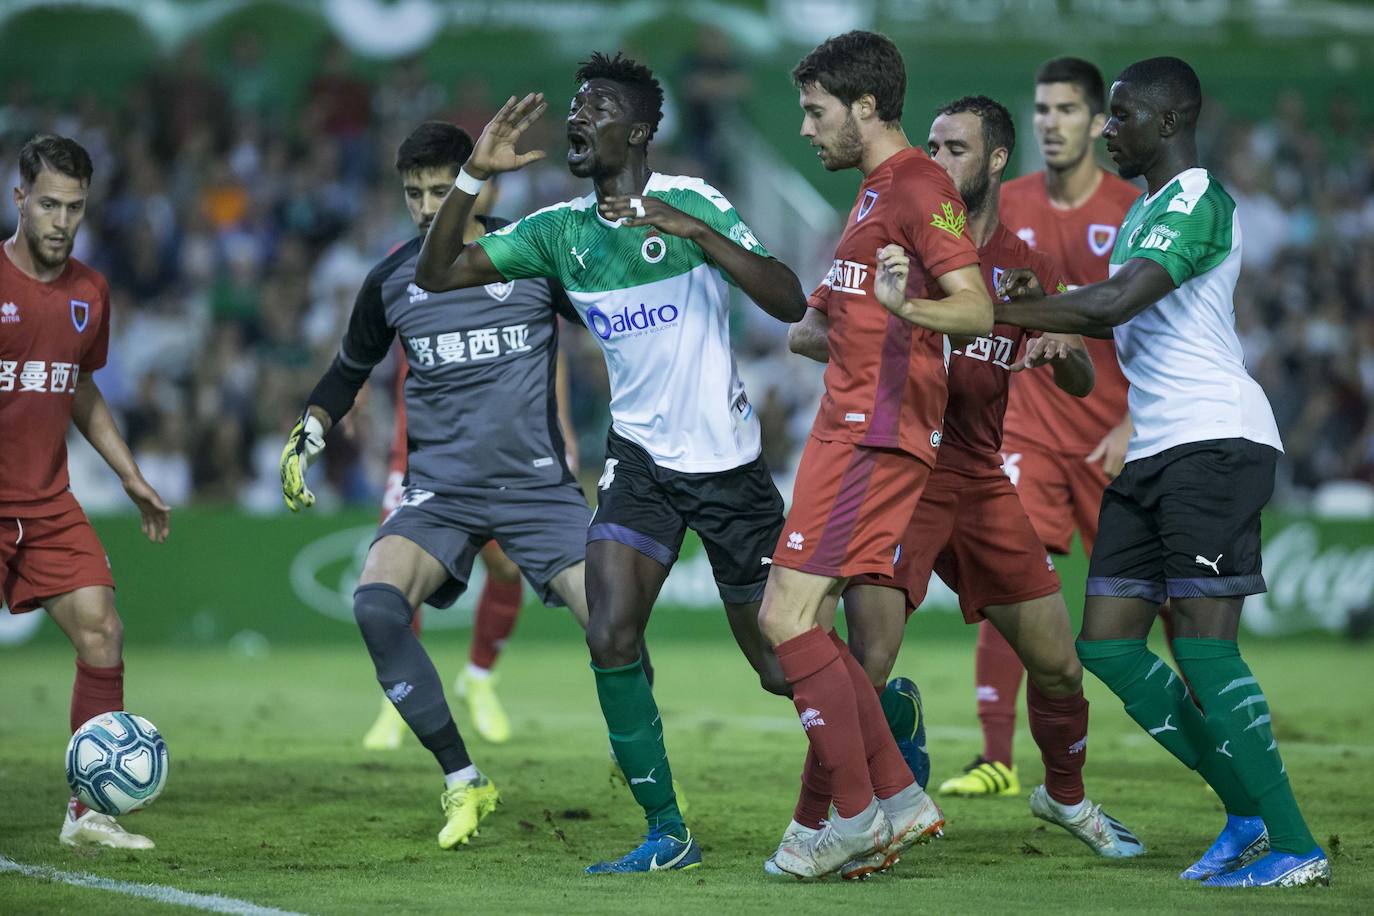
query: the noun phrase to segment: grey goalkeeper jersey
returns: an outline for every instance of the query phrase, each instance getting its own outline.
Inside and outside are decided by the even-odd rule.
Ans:
[[[409,458],[407,485],[438,493],[459,493],[503,487],[535,488],[575,480],[565,463],[565,446],[557,421],[555,379],[559,313],[576,316],[561,287],[545,279],[519,280],[439,293],[423,291],[414,282],[415,265],[424,238],[418,237],[396,250],[371,271],[358,294],[340,350],[340,362],[352,370],[366,372],[386,357],[394,338],[399,336],[409,368],[404,390]]]

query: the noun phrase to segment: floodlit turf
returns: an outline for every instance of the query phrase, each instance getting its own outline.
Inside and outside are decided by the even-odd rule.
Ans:
[[[581,867],[634,846],[643,824],[626,790],[609,785],[605,738],[583,649],[576,641],[515,640],[502,662],[499,688],[516,726],[511,743],[494,748],[469,735],[474,758],[500,787],[505,801],[469,848],[438,850],[440,777],[429,755],[410,737],[398,753],[366,753],[358,745],[380,698],[361,645],[275,650],[257,659],[218,651],[130,647],[126,705],[159,725],[170,745],[169,787],[153,808],[126,820],[159,843],[152,853],[70,850],[56,843],[66,790],[61,770],[72,668],[69,652],[40,645],[0,652],[0,855],[15,861],[314,913],[586,912],[833,913],[838,906],[873,912],[1367,911],[1374,894],[1374,732],[1369,649],[1325,641],[1248,643],[1247,656],[1267,690],[1288,769],[1318,838],[1332,855],[1333,887],[1292,891],[1204,891],[1175,877],[1207,844],[1222,821],[1217,805],[1200,784],[1135,728],[1098,683],[1089,684],[1094,716],[1087,771],[1089,792],[1151,847],[1146,858],[1118,864],[1095,860],[1084,845],[1030,817],[1024,799],[947,801],[947,838],[910,854],[893,874],[858,884],[807,884],[766,878],[760,867],[789,819],[804,739],[789,703],[763,694],[722,633],[722,640],[660,639],[653,646],[670,755],[692,803],[690,822],[704,845],[704,866],[682,874],[589,878]],[[971,758],[979,746],[970,692],[972,629],[959,639],[930,640],[923,658],[910,646],[898,669],[917,678],[925,692],[936,783]],[[173,912],[151,902],[0,873],[0,912]],[[448,683],[463,661],[464,634],[449,632],[427,640]],[[1042,772],[1023,721],[1017,742],[1023,785],[1034,786]]]

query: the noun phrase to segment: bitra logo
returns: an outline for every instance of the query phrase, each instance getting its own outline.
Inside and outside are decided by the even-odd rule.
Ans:
[[[636,311],[628,306],[609,315],[595,307],[589,308],[587,315],[590,327],[601,339],[608,340],[617,335],[649,333],[660,330],[676,321],[680,315],[680,310],[676,305],[670,304],[654,307],[641,303]]]

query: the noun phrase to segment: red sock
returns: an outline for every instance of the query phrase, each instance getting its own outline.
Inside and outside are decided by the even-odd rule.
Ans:
[[[859,716],[859,722],[872,785],[877,796],[884,799],[889,798],[912,784],[913,776],[901,755],[889,728],[878,697],[881,689],[873,685],[866,671],[836,632],[831,631],[830,636],[849,674],[855,692]]]
[[[1050,697],[1040,692],[1032,682],[1027,684],[1028,717],[1031,733],[1040,750],[1046,773],[1045,786],[1050,797],[1061,804],[1072,805],[1083,801],[1085,796],[1081,771],[1085,763],[1088,723],[1088,704],[1081,689],[1075,695],[1066,697]]]
[[[76,673],[72,695],[70,713],[70,726],[72,733],[88,720],[103,713],[124,710],[123,683],[124,666],[122,662],[114,667],[98,667],[86,664],[78,658],[76,662]]]
[[[414,633],[418,638],[421,634],[421,607],[416,607],[414,613],[411,626]]]
[[[812,750],[830,775],[835,808],[840,817],[853,817],[863,812],[872,802],[874,794],[870,778],[853,684],[834,644],[821,628],[815,627],[778,645],[776,652],[785,677],[793,691],[793,698]]]
[[[123,686],[123,663],[110,667],[99,667],[86,664],[78,658],[70,708],[70,726],[72,733],[88,720],[106,712],[117,711],[124,709]],[[69,801],[69,809],[73,819],[81,817],[88,809],[73,795]]]
[[[502,648],[514,629],[522,603],[523,585],[520,577],[504,583],[488,575],[476,609],[473,634],[470,645],[469,661],[473,666],[484,669],[492,669]]]
[[[831,799],[830,780],[828,772],[821,765],[813,749],[808,748],[801,777],[801,790],[794,814],[794,820],[803,825],[815,829],[821,829],[823,819],[828,818]]]
[[[1012,748],[1016,717],[1016,703],[1024,668],[1018,656],[1000,632],[987,619],[979,623],[975,654],[975,678],[978,716],[984,737],[983,759],[1000,762],[1009,767],[1012,765]]]

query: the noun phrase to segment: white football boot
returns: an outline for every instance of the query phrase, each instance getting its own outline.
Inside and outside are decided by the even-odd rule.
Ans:
[[[800,823],[794,819],[790,821],[789,825],[784,834],[778,848],[778,852],[790,844],[805,841],[821,831],[817,828],[811,828]],[[766,874],[773,876],[785,876],[789,874],[778,867],[774,860],[777,852],[765,861],[763,868]]]
[[[88,808],[79,816],[73,816],[78,801],[74,798],[70,801],[59,836],[60,843],[69,846],[102,846],[124,849],[152,849],[156,845],[149,838],[127,831],[112,817]]]
[[[892,841],[892,827],[875,798],[866,811],[852,820],[871,814],[870,826],[865,830],[849,833],[837,828],[838,817],[827,822],[821,829],[812,834],[781,845],[772,860],[775,866],[785,873],[801,879],[820,879],[841,870],[848,862],[865,859],[876,851],[887,847]]]
[[[1051,799],[1044,786],[1040,785],[1033,790],[1029,802],[1032,813],[1039,818],[1059,825],[1093,849],[1100,856],[1110,858],[1128,858],[1145,854],[1147,848],[1129,829],[1086,798],[1075,815],[1067,815],[1065,807]]]

